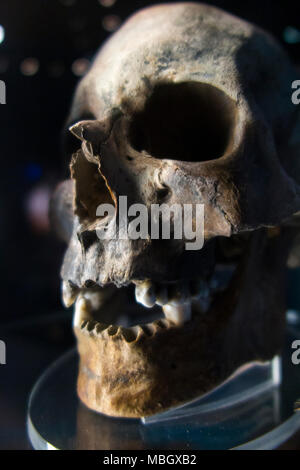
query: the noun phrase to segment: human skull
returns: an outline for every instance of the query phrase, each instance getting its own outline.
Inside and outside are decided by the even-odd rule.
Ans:
[[[132,16],[103,46],[77,89],[68,124],[67,149],[71,154],[71,179],[61,184],[53,198],[53,218],[69,243],[62,269],[64,303],[68,306],[75,302],[74,328],[80,356],[78,393],[82,401],[91,409],[115,416],[136,417],[151,415],[195,398],[213,389],[246,363],[271,359],[280,349],[284,327],[284,276],[287,257],[297,229],[293,225],[300,207],[300,174],[297,161],[299,150],[299,111],[291,102],[291,85],[295,78],[295,72],[287,57],[272,37],[250,24],[213,7],[195,3],[178,3],[147,8]],[[118,214],[118,198],[127,195],[129,205],[139,202],[149,208],[153,204],[204,204],[204,247],[199,250],[185,250],[185,239],[99,239],[96,229],[107,224],[107,217],[96,216],[97,207],[104,203],[112,203]],[[153,322],[145,320],[145,309],[140,304],[147,307]]]

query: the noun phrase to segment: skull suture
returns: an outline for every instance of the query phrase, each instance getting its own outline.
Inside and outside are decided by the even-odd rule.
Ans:
[[[299,150],[299,111],[291,102],[291,84],[297,77],[285,54],[271,37],[257,28],[218,9],[195,3],[178,3],[152,7],[137,13],[102,47],[90,70],[78,86],[69,122],[72,132],[79,140],[70,133],[71,179],[60,186],[54,197],[56,223],[63,221],[64,234],[69,243],[62,269],[64,301],[69,306],[76,300],[74,326],[80,357],[78,392],[81,399],[88,407],[109,415],[135,417],[153,414],[203,394],[221,383],[240,366],[248,362],[271,359],[280,349],[284,326],[284,274],[287,257],[297,229],[293,227],[296,213],[300,208],[300,173],[297,159]],[[106,223],[105,218],[96,217],[96,207],[103,202],[113,203],[117,209],[119,195],[128,196],[128,204],[142,203],[149,207],[154,203],[205,204],[205,245],[200,251],[185,251],[185,240],[100,240],[96,234],[96,228]],[[135,287],[140,303],[154,308],[148,310],[155,320],[145,325],[144,308],[133,300]],[[120,326],[123,314],[128,315],[131,326]]]

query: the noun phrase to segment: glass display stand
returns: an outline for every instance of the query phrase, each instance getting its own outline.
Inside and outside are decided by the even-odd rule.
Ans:
[[[147,417],[141,419],[144,424],[150,424],[177,419],[184,419],[191,416],[198,416],[207,419],[210,415],[225,413],[227,409],[241,405],[244,402],[256,400],[258,396],[272,389],[281,383],[281,360],[277,355],[272,361],[263,363],[255,363],[248,364],[237,370],[228,380],[212,391],[195,400],[164,412]]]
[[[89,410],[77,399],[76,390],[78,359],[75,349],[69,352],[47,369],[36,384],[31,394],[28,411],[28,434],[33,447],[37,449],[65,449],[122,450],[157,449],[166,450],[227,449],[276,449],[300,428],[300,412],[294,412],[294,403],[300,396],[300,381],[299,366],[294,365],[291,360],[291,345],[294,339],[300,339],[300,314],[296,312],[288,312],[287,318],[288,322],[286,344],[281,358],[277,357],[267,364],[253,363],[243,367],[218,388],[202,397],[184,405],[150,417],[138,419],[112,418]]]

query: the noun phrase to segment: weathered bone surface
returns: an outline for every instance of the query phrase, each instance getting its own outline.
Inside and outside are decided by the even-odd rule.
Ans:
[[[68,306],[76,301],[74,323],[80,358],[78,392],[81,399],[89,408],[115,416],[136,417],[153,414],[203,394],[218,385],[240,366],[250,361],[270,359],[280,350],[284,326],[284,273],[289,251],[298,229],[296,213],[300,211],[299,110],[291,103],[291,84],[297,77],[287,57],[272,37],[250,24],[215,8],[195,3],[178,3],[151,7],[135,14],[103,46],[89,71],[78,86],[68,124],[71,128],[66,147],[71,155],[71,180],[62,184],[54,197],[55,224],[62,224],[61,233],[69,243],[62,269],[64,303]],[[118,199],[122,195],[128,196],[128,204],[143,203],[149,208],[154,203],[205,204],[205,246],[200,251],[185,251],[185,240],[99,240],[95,231],[107,221],[96,216],[96,207],[102,203],[112,203],[118,212]],[[141,303],[155,316],[158,310],[163,318],[145,323]],[[124,315],[131,318],[130,325],[122,325]],[[134,288],[138,304],[133,300]]]

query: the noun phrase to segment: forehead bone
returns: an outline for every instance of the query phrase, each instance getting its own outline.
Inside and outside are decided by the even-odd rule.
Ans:
[[[159,83],[194,81],[211,84],[223,91],[233,100],[242,102],[250,88],[253,98],[262,99],[269,108],[268,97],[274,93],[273,100],[280,101],[282,92],[289,93],[290,84],[286,82],[289,64],[285,56],[274,40],[256,27],[216,8],[194,3],[178,4],[157,6],[143,10],[132,16],[108,41],[101,49],[90,70],[79,86],[71,118],[74,121],[78,115],[88,113],[97,118],[107,116],[116,108],[125,112],[141,110],[153,87]],[[274,120],[281,111],[275,104],[272,108]],[[259,81],[258,73],[263,79]]]

